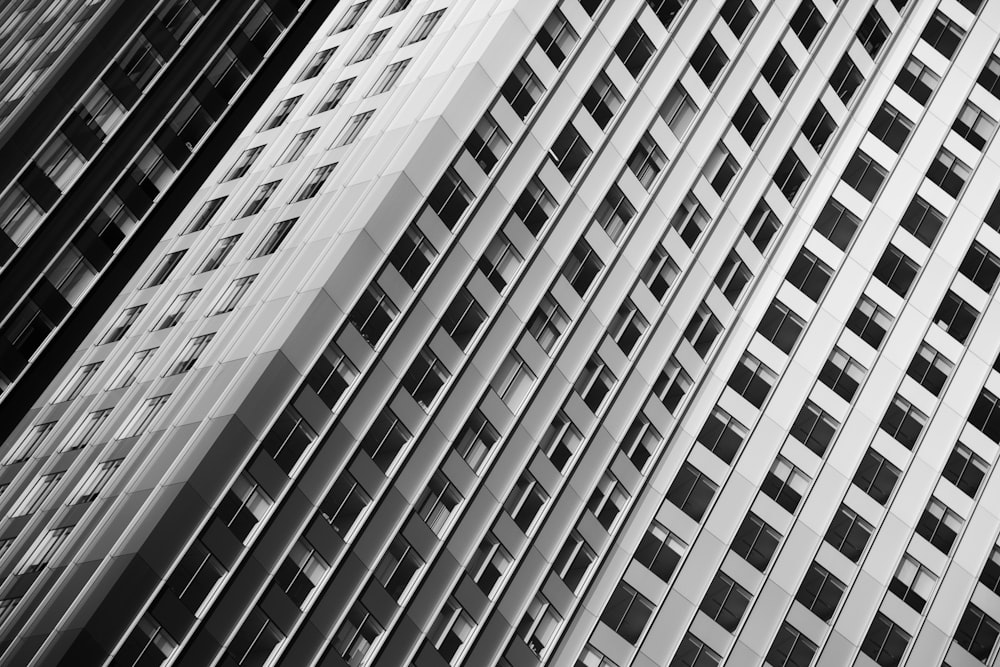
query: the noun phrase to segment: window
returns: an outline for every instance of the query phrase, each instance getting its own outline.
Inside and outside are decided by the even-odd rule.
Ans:
[[[580,296],[584,296],[587,292],[599,273],[603,270],[604,265],[596,253],[584,239],[579,239],[563,266],[562,274]]]
[[[573,531],[567,539],[554,560],[552,569],[563,581],[572,593],[577,591],[583,579],[596,559],[596,555],[594,551],[577,531]]]
[[[477,266],[497,292],[502,294],[514,279],[519,268],[523,262],[523,258],[508,237],[501,231],[496,234],[490,242],[477,262]]]
[[[797,416],[790,431],[790,435],[798,440],[818,456],[822,457],[833,438],[840,424],[811,400],[807,400]]]
[[[306,536],[301,536],[296,541],[274,575],[274,582],[281,590],[285,591],[290,599],[301,608],[312,591],[318,587],[330,567],[329,563],[308,539]]]
[[[938,185],[947,193],[953,197],[957,198],[963,189],[971,174],[971,169],[948,150],[941,149],[928,169],[927,178]]]
[[[946,555],[948,555],[962,526],[962,519],[942,502],[932,497],[917,524],[916,533],[927,539],[930,543]]]
[[[414,26],[407,38],[402,42],[401,46],[405,46],[411,44],[422,41],[427,38],[442,18],[445,10],[442,9],[423,15]]]
[[[653,137],[647,131],[640,140],[627,162],[628,167],[634,174],[644,188],[649,191],[656,179],[666,166],[667,158]]]
[[[706,34],[691,56],[690,63],[692,67],[707,87],[711,88],[718,78],[721,72],[728,63],[729,57],[711,34]]]
[[[734,457],[748,434],[748,430],[743,424],[721,409],[716,406],[706,420],[696,440],[714,453],[727,464],[731,464]]]
[[[345,14],[333,29],[330,34],[335,34],[352,28],[356,26],[361,17],[367,9],[370,4],[370,0],[366,0],[356,3],[350,6]]]
[[[862,296],[847,322],[847,328],[857,335],[872,347],[878,349],[894,319],[889,313],[866,295]]]
[[[694,195],[689,193],[682,202],[672,217],[670,223],[671,228],[675,229],[687,246],[693,248],[701,234],[710,223],[711,219],[698,200]]]
[[[810,175],[800,158],[795,154],[794,150],[790,149],[773,175],[772,180],[782,194],[789,203],[794,203],[802,187]]]
[[[761,131],[771,118],[753,93],[748,93],[734,113],[732,120],[734,126],[749,146],[753,146]],[[728,0],[727,4],[740,3],[751,5],[750,0]]]
[[[219,268],[228,256],[240,237],[240,234],[222,238],[214,244],[198,268],[194,273],[202,273],[211,271]]]
[[[12,517],[18,517],[33,514],[41,508],[64,476],[65,471],[58,472],[39,476],[26,488],[22,490],[20,495],[8,511],[7,516]]]
[[[566,466],[569,461],[579,449],[583,440],[583,436],[567,415],[562,411],[558,411],[539,442],[539,449],[546,454],[556,469],[561,472],[565,470]]]
[[[895,84],[919,103],[926,104],[941,79],[922,62],[911,56],[903,67],[895,80]]]
[[[129,357],[124,364],[120,366],[118,372],[109,384],[107,388],[109,390],[124,388],[132,385],[156,352],[157,348],[152,348],[136,352]]]
[[[685,543],[659,523],[653,522],[644,535],[635,551],[634,557],[636,561],[643,565],[664,582],[669,582],[686,547]]]
[[[345,660],[347,664],[356,667],[366,664],[374,646],[379,640],[384,631],[382,626],[365,607],[361,601],[357,601],[351,608],[345,619],[335,633],[331,643],[334,651]]]
[[[222,178],[221,182],[230,181],[241,177],[247,174],[252,167],[256,160],[263,151],[266,146],[262,145],[244,151],[240,154],[235,162]]]
[[[787,88],[790,82],[798,72],[798,68],[783,47],[779,44],[774,49],[765,62],[761,70],[761,75],[768,83],[779,98]]]
[[[1000,548],[994,546],[992,551],[983,568],[979,580],[982,584],[995,593],[1000,589]]]
[[[721,572],[717,572],[704,597],[699,608],[704,613],[730,633],[734,632],[742,619],[751,598],[751,594],[732,579]]]
[[[595,352],[587,362],[574,385],[574,389],[592,412],[598,412],[605,399],[617,381],[617,379],[600,356]]]
[[[669,92],[660,108],[659,114],[677,138],[682,138],[690,127],[699,110],[697,104],[679,81]]]
[[[668,667],[717,667],[721,661],[721,657],[707,646],[698,638],[688,632],[684,637]]]
[[[411,435],[399,419],[391,409],[386,407],[379,413],[360,443],[360,447],[384,473],[390,468],[400,452],[405,448],[411,439]]]
[[[346,540],[348,534],[373,500],[348,471],[339,476],[319,506],[320,515],[325,519],[342,539]]]
[[[901,151],[914,126],[910,120],[889,103],[884,103],[873,120],[868,131],[897,153]]]
[[[811,0],[803,0],[791,17],[789,25],[807,50],[814,44],[816,38],[825,25],[826,21],[818,9]]]
[[[910,403],[897,394],[888,408],[880,424],[881,428],[910,450],[912,450],[919,438],[927,417]]]
[[[337,404],[340,398],[358,375],[358,369],[336,344],[331,342],[323,351],[306,376],[306,384],[314,390],[318,396],[328,408],[333,409]]]
[[[523,639],[531,651],[538,657],[544,656],[553,642],[563,620],[545,597],[539,593],[529,605],[516,629],[517,635]]]
[[[522,193],[515,202],[511,216],[520,220],[532,235],[537,237],[548,220],[552,217],[558,205],[554,198],[538,177],[534,176],[528,183]]]
[[[296,83],[317,77],[325,66],[336,52],[337,48],[333,47],[319,52],[312,56],[312,57],[305,67],[295,80]]]
[[[241,211],[236,218],[243,218],[248,217],[260,212],[266,205],[269,199],[277,189],[280,181],[273,181],[260,186],[253,192]]]
[[[428,639],[445,661],[451,665],[457,664],[463,648],[471,639],[472,634],[476,627],[475,621],[454,597],[450,597],[446,602],[435,622],[428,634]]]
[[[347,65],[354,64],[372,58],[386,38],[389,32],[389,28],[367,36],[347,62]]]
[[[677,361],[675,357],[670,357],[653,386],[653,392],[661,401],[668,411],[674,414],[679,404],[693,384],[690,376]]]
[[[404,232],[389,254],[389,261],[397,270],[408,285],[415,287],[438,253],[420,229],[415,224],[411,224]]]
[[[302,416],[295,407],[289,405],[279,414],[277,419],[263,438],[260,449],[268,453],[285,473],[290,474],[297,464],[305,450],[317,439],[317,433]]]
[[[873,276],[887,286],[898,295],[905,298],[914,281],[919,268],[916,263],[895,246],[890,244],[885,251],[874,269]]]
[[[751,23],[759,12],[751,0],[727,0],[722,7],[720,11],[720,15],[733,32],[737,39],[741,39],[750,23]]]
[[[827,531],[824,539],[853,562],[858,562],[864,550],[873,531],[873,527],[860,517],[853,510],[842,504],[832,521]]]
[[[544,53],[546,53],[556,68],[560,67],[579,39],[578,35],[558,7],[549,16],[534,39]]]
[[[894,577],[889,586],[890,591],[919,613],[922,612],[936,583],[937,577],[914,558],[908,554],[904,554]]]
[[[510,145],[510,140],[499,126],[493,117],[488,112],[480,120],[465,143],[465,147],[484,171],[489,174]]]
[[[441,318],[441,326],[453,340],[460,349],[465,350],[470,342],[486,319],[486,312],[464,286],[457,294]]]
[[[923,342],[908,367],[907,374],[933,394],[938,397],[949,376],[954,365],[930,345]]]
[[[572,181],[582,165],[592,153],[592,149],[585,142],[574,126],[570,122],[563,130],[553,144],[548,155],[567,181]]]
[[[504,510],[510,515],[514,522],[523,532],[527,534],[540,516],[541,511],[548,500],[548,495],[535,479],[529,472],[523,472],[504,503]]]
[[[226,569],[215,555],[207,548],[202,540],[198,537],[185,553],[168,578],[166,584],[192,613],[197,613],[204,602],[210,595],[219,581],[226,573]]]
[[[772,528],[765,522],[754,514],[750,512],[744,520],[733,539],[732,551],[741,557],[760,572],[764,572],[767,568],[781,539],[781,535]]]
[[[706,304],[702,303],[696,311],[684,332],[684,337],[701,357],[705,358],[723,329],[721,323]]]
[[[112,408],[107,408],[102,410],[91,412],[84,416],[65,441],[61,451],[68,451],[80,448],[96,442],[96,436],[110,415]],[[20,445],[10,452],[10,456],[22,456],[26,459],[30,454],[23,454]],[[5,459],[4,464],[11,463],[17,461]]]
[[[415,507],[416,513],[437,536],[441,537],[449,519],[458,505],[463,499],[454,486],[442,472],[437,470],[429,481]]]
[[[875,7],[872,7],[862,21],[857,31],[856,36],[858,40],[866,51],[874,60],[890,37],[890,31],[885,22],[879,14]]]
[[[757,329],[758,333],[776,345],[779,349],[788,354],[796,343],[804,327],[805,322],[780,301],[774,299],[762,319]]]
[[[352,76],[351,78],[334,83],[329,89],[315,109],[313,110],[312,114],[318,114],[328,111],[337,107],[346,95],[349,89],[356,79]]]
[[[845,54],[841,59],[831,75],[829,83],[834,90],[838,97],[845,105],[849,105],[856,92],[864,82],[864,77],[849,55]]]
[[[989,59],[978,77],[978,83],[996,97],[1000,97],[1000,67],[1000,57],[992,53]]]
[[[685,463],[679,471],[667,492],[667,499],[694,520],[700,522],[713,498],[718,486],[689,463]]]
[[[817,650],[817,646],[786,621],[781,626],[766,656],[766,662],[775,667],[809,667]]]
[[[632,76],[637,79],[655,52],[655,47],[637,21],[632,21],[615,47],[615,53]]]
[[[871,658],[879,665],[883,667],[895,667],[899,665],[909,643],[910,636],[880,611],[875,617],[861,645],[861,652]]]
[[[377,345],[391,323],[399,313],[398,309],[381,288],[372,282],[361,296],[349,315],[348,319],[355,327],[366,341],[373,346]]]
[[[368,123],[374,115],[375,110],[369,110],[350,117],[334,143],[334,147],[341,147],[354,143],[364,130]]]
[[[942,477],[953,483],[957,488],[971,498],[975,498],[982,483],[990,467],[988,463],[960,442],[955,445],[942,473]]]
[[[381,17],[387,16],[406,9],[410,6],[412,0],[390,0],[380,16]]]
[[[984,389],[978,397],[968,417],[968,422],[980,430],[995,442],[1000,441],[1000,409],[998,409],[998,398],[988,391]]]
[[[955,641],[975,658],[985,663],[990,657],[1000,635],[1000,624],[973,604],[969,604],[955,632]]]
[[[593,84],[583,96],[582,103],[599,127],[605,129],[610,121],[621,108],[624,102],[623,96],[603,70],[597,76]]]
[[[886,177],[887,173],[885,169],[864,152],[859,150],[854,155],[843,173],[842,178],[845,182],[856,190],[869,201],[873,201],[879,192]]]
[[[0,229],[16,244],[20,244],[28,237],[42,217],[43,213],[41,209],[30,195],[19,184],[15,184],[12,189],[8,191],[4,198],[6,201],[0,199]]]
[[[932,320],[955,339],[961,343],[965,343],[968,338],[978,319],[979,313],[969,304],[949,289]]]
[[[624,354],[629,355],[634,351],[635,347],[649,326],[649,322],[636,307],[633,301],[628,297],[612,319],[608,327],[608,334],[617,344]]]
[[[144,35],[140,34],[134,38],[131,44],[115,63],[124,75],[131,80],[139,91],[143,91],[160,70],[164,63],[164,59]]]
[[[212,333],[191,338],[185,345],[175,359],[165,376],[180,374],[189,371],[197,362],[201,354],[211,341],[215,334]]]
[[[851,356],[836,346],[820,371],[819,380],[848,402],[852,401],[862,380],[863,380],[867,370]]]
[[[609,531],[617,518],[621,513],[629,498],[628,494],[619,480],[612,474],[606,471],[598,482],[587,503],[586,507],[596,517],[599,524]]]
[[[491,381],[490,385],[499,397],[515,413],[520,407],[530,391],[536,377],[532,370],[522,358],[516,352],[511,351],[501,364]]]
[[[706,163],[702,173],[713,189],[720,197],[724,195],[732,181],[740,169],[739,163],[721,141],[713,151]]]
[[[285,151],[279,159],[277,164],[286,164],[294,161],[300,158],[310,143],[314,138],[318,132],[318,128],[314,128],[307,131],[296,134],[292,139]]]
[[[250,534],[263,518],[273,504],[272,498],[261,488],[259,484],[248,472],[244,471],[236,479],[222,500],[215,514],[224,525],[228,526],[236,537],[245,544]]]
[[[275,223],[270,227],[249,258],[256,258],[272,254],[276,251],[292,229],[293,225],[297,222],[297,218],[293,218]]]
[[[927,42],[948,59],[952,57],[963,39],[965,32],[959,25],[939,10],[936,10],[924,29],[921,38]]]
[[[527,117],[537,102],[545,92],[545,88],[529,65],[522,59],[516,66],[501,88],[501,93],[519,117],[523,120]]]
[[[839,249],[846,251],[861,223],[859,218],[834,199],[830,198],[818,217],[814,226],[817,232],[828,239]]]
[[[487,534],[477,548],[475,553],[470,560],[467,570],[470,576],[487,597],[492,599],[498,584],[506,574],[513,562],[513,558],[504,546],[491,534]]]
[[[679,11],[683,8],[684,0],[646,0],[646,4],[658,18],[665,28],[670,28],[673,19]]]
[[[958,270],[979,287],[988,293],[992,292],[993,288],[1000,273],[1000,260],[981,244],[974,242],[967,253]]]
[[[639,275],[640,280],[647,285],[654,297],[658,300],[662,301],[668,290],[680,272],[679,268],[663,247],[658,244],[645,264]]]
[[[454,444],[455,451],[462,457],[474,472],[478,473],[481,469],[482,465],[489,453],[500,439],[500,434],[479,409],[475,409],[468,419]]]
[[[735,304],[753,276],[749,269],[737,252],[733,249],[724,261],[714,280],[715,284],[730,303]]]
[[[55,186],[61,190],[65,190],[75,177],[86,164],[84,157],[75,147],[61,130],[42,148],[36,160],[36,166],[49,177]]]
[[[899,225],[909,232],[921,242],[929,247],[934,243],[940,230],[944,224],[945,220],[943,215],[919,196],[915,196],[904,213]],[[992,282],[990,288],[985,288],[988,292],[992,287]]]
[[[75,399],[84,391],[94,376],[101,366],[103,362],[97,362],[79,366],[70,377],[65,382],[56,393],[52,399],[52,403],[59,403]]]
[[[869,447],[864,456],[853,478],[853,483],[880,504],[885,505],[890,497],[900,475],[900,470],[886,460],[881,454]]]
[[[757,205],[744,226],[743,233],[749,238],[751,242],[761,253],[765,254],[781,226],[781,223],[766,203],[762,199]]]
[[[146,305],[142,305],[126,308],[122,312],[109,329],[101,340],[99,344],[105,344],[118,341],[123,339],[142,312]]]
[[[803,248],[793,262],[787,274],[785,279],[813,301],[818,302],[830,280],[832,273],[832,269],[819,259],[811,252]]]
[[[809,477],[783,457],[777,456],[761,486],[761,491],[774,500],[780,506],[790,513],[795,512],[810,483]]]
[[[546,353],[550,352],[569,324],[570,318],[551,294],[546,294],[542,299],[529,320],[527,327],[528,331]]]
[[[428,410],[441,389],[448,380],[451,374],[433,351],[428,347],[424,347],[413,361],[401,380],[401,385],[423,409]]]
[[[796,600],[812,612],[823,621],[830,621],[845,590],[845,585],[814,561],[808,570],[796,595]]]
[[[182,235],[197,232],[207,227],[225,201],[227,197],[221,197],[207,201],[202,204],[182,233]]]
[[[454,228],[470,204],[474,196],[471,190],[453,167],[449,167],[445,172],[427,199],[428,205],[439,217],[449,230]]]
[[[654,608],[654,604],[626,583],[620,582],[612,594],[606,607],[601,616],[601,621],[631,644],[635,645],[644,631]]]
[[[185,249],[167,254],[163,257],[150,274],[140,288],[143,289],[160,285],[167,281],[175,267],[179,264],[187,251]]]

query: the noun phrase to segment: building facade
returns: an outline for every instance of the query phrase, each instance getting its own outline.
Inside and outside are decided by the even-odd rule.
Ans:
[[[107,308],[229,147],[333,8],[334,3],[288,0],[228,3],[211,0],[164,0],[160,2],[127,2],[123,0],[15,0],[0,8],[0,203],[0,378],[0,436],[4,439]]]
[[[1000,479],[992,477],[1000,441],[1000,311],[992,298],[1000,272],[1000,166],[993,141],[1000,112],[1000,0],[809,0],[693,2],[662,0],[365,0],[333,10],[113,303],[3,445],[0,462],[0,659],[13,664],[412,665],[743,666],[992,665],[1000,648]]]

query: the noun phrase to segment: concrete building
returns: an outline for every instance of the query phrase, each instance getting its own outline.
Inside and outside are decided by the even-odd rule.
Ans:
[[[1000,272],[1000,166],[994,136],[1000,113],[1000,0],[819,0],[691,2],[660,0],[364,0],[333,11],[123,290],[0,449],[0,611],[3,660],[11,664],[369,665],[828,666],[993,664],[1000,646],[1000,479],[992,477],[1000,443],[1000,310],[992,298]]]

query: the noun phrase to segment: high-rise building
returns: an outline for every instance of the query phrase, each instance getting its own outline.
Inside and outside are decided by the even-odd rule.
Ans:
[[[9,664],[475,666],[949,665],[993,664],[1000,649],[1000,479],[991,476],[1000,448],[1000,309],[992,298],[1000,273],[1000,150],[992,143],[1000,113],[1000,0],[725,0],[368,0],[337,6],[277,84],[223,159],[205,166],[205,178],[128,284],[0,449],[0,660]]]
[[[256,0],[236,3],[213,0],[9,0],[0,7],[0,285],[0,438],[5,438],[106,310],[230,146],[335,5],[328,0]]]

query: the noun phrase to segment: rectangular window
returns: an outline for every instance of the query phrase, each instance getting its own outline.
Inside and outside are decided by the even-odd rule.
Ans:
[[[136,407],[117,435],[117,439],[121,439],[139,436],[151,430],[150,427],[169,399],[170,394],[148,398]]]
[[[314,390],[318,396],[328,408],[333,409],[358,375],[358,369],[335,342],[331,342],[325,348],[306,376],[306,384]]]
[[[277,164],[286,164],[295,161],[301,157],[318,132],[318,128],[314,128],[297,134],[293,137],[285,151],[278,160]]]
[[[477,266],[498,293],[504,293],[507,287],[516,277],[518,270],[523,262],[523,258],[508,237],[501,231],[494,236],[477,262]]]
[[[690,127],[699,110],[693,99],[683,86],[678,81],[668,94],[660,108],[659,113],[661,117],[678,139],[682,138]]]
[[[258,274],[254,274],[235,279],[229,284],[209,311],[209,316],[214,315],[223,314],[231,312],[237,308],[240,301],[253,284]]]
[[[270,227],[249,258],[256,258],[266,256],[275,253],[281,244],[290,232],[293,226],[297,222],[297,218],[293,218],[275,223]]]
[[[549,152],[549,156],[558,170],[562,173],[566,180],[572,182],[582,165],[591,155],[592,151],[575,127],[571,123],[566,125],[553,144]]]
[[[119,371],[108,386],[108,390],[118,389],[130,386],[135,382],[148,362],[151,360],[157,349],[158,348],[149,348],[151,349],[142,350],[131,355],[125,363],[120,367]]]
[[[794,204],[803,186],[810,176],[808,171],[800,158],[795,154],[794,149],[789,149],[773,175],[772,180],[787,201]]]
[[[437,255],[437,251],[416,224],[411,223],[390,252],[388,257],[391,265],[398,271],[406,283],[411,287],[415,287]]]
[[[646,284],[650,291],[657,300],[662,301],[669,289],[680,272],[679,267],[661,245],[657,244],[652,253],[640,272],[639,277],[642,282]]]
[[[915,532],[926,539],[935,547],[946,555],[950,554],[951,549],[962,527],[963,521],[960,516],[940,501],[932,497],[918,522]]]
[[[491,534],[487,534],[470,560],[466,570],[470,576],[487,598],[492,599],[498,585],[507,573],[513,563],[513,558],[504,546]]]
[[[529,605],[516,629],[516,633],[534,654],[540,658],[546,655],[554,641],[562,622],[562,618],[553,608],[550,602],[542,594],[538,594]]]
[[[56,488],[64,475],[65,471],[38,476],[27,488],[22,490],[17,500],[11,507],[8,514],[9,517],[19,517],[35,513],[44,505],[49,496]]]
[[[880,347],[893,321],[893,317],[868,296],[863,294],[847,322],[847,328],[875,349]]]
[[[616,383],[617,379],[600,356],[595,352],[587,362],[574,384],[574,389],[592,412],[598,412],[604,401]]]
[[[569,53],[580,38],[559,8],[557,7],[548,17],[535,37],[535,41],[552,62],[555,67],[559,68],[565,61]]]
[[[801,632],[785,621],[781,626],[770,648],[766,657],[767,664],[783,667],[808,667],[812,662],[818,647]]]
[[[612,594],[606,607],[601,616],[601,621],[632,645],[636,645],[644,632],[655,607],[654,603],[646,598],[628,584],[621,582]]]
[[[385,29],[367,36],[364,41],[360,44],[354,53],[348,60],[346,64],[348,65],[367,60],[373,57],[388,35],[390,29]]]
[[[729,61],[729,57],[711,34],[706,34],[693,53],[690,59],[691,66],[707,87],[711,88],[718,79],[722,71],[727,65]]]
[[[348,471],[338,477],[324,499],[319,506],[319,513],[342,539],[346,540],[348,535],[372,501],[369,495],[353,477]]]
[[[464,286],[456,295],[444,313],[441,318],[441,326],[461,350],[465,350],[473,338],[487,318],[486,312],[472,295]]]
[[[529,472],[523,472],[504,503],[504,509],[518,527],[526,534],[530,532],[532,527],[536,524],[548,499],[548,495],[535,479]]]
[[[749,513],[734,536],[731,547],[732,551],[741,557],[760,572],[764,572],[770,563],[781,539],[781,535],[755,514]]]
[[[864,456],[853,478],[853,484],[855,485],[882,505],[886,504],[890,497],[900,476],[901,471],[886,460],[881,454],[869,447]]]
[[[201,354],[211,341],[215,334],[213,333],[195,337],[189,340],[182,349],[165,375],[169,376],[187,372],[196,364]]]
[[[635,419],[623,437],[621,442],[620,449],[632,462],[640,472],[644,471],[647,464],[662,440],[662,436],[655,429],[644,415],[640,414]]]
[[[730,28],[737,39],[741,39],[749,26],[757,15],[758,11],[752,0],[726,0],[720,11],[720,16]]]
[[[703,232],[711,223],[711,219],[699,201],[693,193],[689,193],[682,202],[672,217],[670,223],[670,227],[677,231],[683,241],[689,248],[693,248]]]
[[[523,120],[525,119],[545,92],[545,88],[529,65],[522,59],[515,67],[510,75],[501,88],[501,93],[518,116]]]
[[[722,660],[721,656],[706,645],[689,631],[684,637],[669,667],[718,667]]]
[[[617,243],[628,226],[636,215],[636,210],[617,184],[612,184],[606,196],[596,211],[595,218],[598,223],[606,232],[613,242]]]
[[[278,188],[280,181],[273,181],[259,186],[250,196],[243,208],[237,216],[237,219],[248,217],[259,213],[266,205],[271,197]]]
[[[748,434],[748,429],[741,423],[721,408],[715,407],[707,419],[695,440],[711,451],[727,464],[731,464],[742,445]]]
[[[410,6],[412,0],[390,0],[390,1],[380,16],[382,17],[390,15],[406,9]]]
[[[350,117],[334,143],[334,147],[342,147],[354,143],[364,130],[368,123],[374,115],[375,110],[369,110],[362,113]]]
[[[739,363],[733,371],[728,381],[727,385],[758,409],[762,407],[778,377],[776,373],[751,354],[745,353]]]
[[[362,336],[370,345],[376,346],[392,322],[399,313],[398,309],[381,288],[373,282],[362,295],[350,313],[348,318]]]
[[[689,463],[685,463],[678,473],[668,490],[666,496],[669,501],[694,520],[700,522],[708,508],[719,486]]]
[[[736,303],[753,276],[749,268],[741,258],[736,250],[732,250],[724,261],[713,282],[731,304]]]
[[[344,15],[331,32],[330,34],[336,34],[355,27],[370,4],[370,0],[363,0],[365,1],[355,3],[349,7]]]
[[[942,473],[943,478],[953,483],[958,489],[971,498],[975,498],[990,468],[989,464],[970,449],[959,442],[953,449]]]
[[[926,246],[931,247],[936,240],[938,233],[945,223],[944,215],[919,196],[915,196],[904,213],[899,225],[911,234]],[[985,290],[991,291],[991,287]]]
[[[441,9],[424,15],[420,18],[407,37],[400,45],[404,46],[422,41],[427,38],[442,18],[445,10]]]
[[[685,543],[659,523],[652,522],[641,540],[634,554],[634,559],[649,569],[652,573],[665,582],[669,582],[687,546]]]
[[[675,358],[671,357],[665,365],[653,386],[653,393],[660,399],[664,406],[670,413],[675,414],[680,403],[687,394],[693,383],[690,376]]]
[[[351,608],[343,622],[334,634],[331,644],[335,652],[349,665],[366,665],[375,645],[385,631],[383,627],[367,609],[361,601],[357,601]]]
[[[23,558],[21,567],[17,570],[15,574],[23,574],[41,571],[53,560],[60,548],[67,540],[73,527],[69,526],[45,531]]]
[[[890,244],[885,251],[874,269],[873,276],[884,284],[901,297],[905,298],[915,279],[919,268],[917,264],[895,246]]]
[[[175,267],[179,264],[187,251],[185,249],[164,255],[139,289],[144,289],[160,285],[167,281]]]
[[[454,444],[455,450],[466,462],[475,473],[479,473],[485,460],[489,453],[500,440],[500,434],[480,410],[476,409],[470,416]]]
[[[489,174],[509,147],[511,142],[495,120],[488,112],[480,120],[465,143],[465,147],[480,166],[485,173]]]
[[[647,131],[642,137],[626,163],[642,186],[648,191],[659,175],[667,165],[667,158],[653,137]]]
[[[766,203],[762,199],[757,205],[745,224],[743,229],[744,233],[761,254],[765,255],[781,226],[781,222]]]
[[[939,396],[954,366],[955,365],[934,348],[926,343],[921,343],[907,370],[907,374],[933,394]]]
[[[337,108],[354,82],[356,77],[351,78],[336,82],[329,89],[315,109],[312,111],[312,115],[322,113]]]
[[[789,84],[798,72],[798,68],[783,47],[779,44],[774,48],[761,69],[761,75],[768,83],[776,95],[780,98],[787,88]]]
[[[988,661],[996,646],[998,637],[1000,637],[1000,623],[974,605],[970,603],[967,608],[955,632],[955,642],[964,648],[975,658],[984,663]]]
[[[783,457],[777,456],[761,486],[761,491],[774,500],[777,504],[790,513],[795,513],[810,483],[810,478],[803,472]]]
[[[631,299],[627,298],[610,322],[607,330],[608,334],[617,344],[624,354],[630,355],[650,325]]]
[[[301,609],[310,595],[320,584],[330,567],[329,562],[316,549],[306,536],[301,536],[293,544],[287,556],[281,563],[274,575],[273,581],[279,588],[287,593],[289,598]]]
[[[889,585],[889,590],[920,614],[922,612],[936,584],[937,577],[917,560],[908,554],[904,554],[893,579]]]
[[[448,665],[457,665],[463,653],[463,649],[471,640],[477,623],[454,597],[448,599],[430,630],[428,634],[428,639]]]
[[[623,105],[624,101],[623,97],[606,73],[602,71],[597,76],[593,84],[583,96],[582,103],[599,127],[605,129],[610,121]]]
[[[598,275],[605,266],[596,253],[585,240],[581,239],[577,242],[563,266],[562,274],[581,297],[585,295]]]
[[[338,164],[334,163],[313,169],[308,175],[306,180],[298,191],[293,197],[290,203],[298,202],[306,200],[316,196],[325,184],[330,175]]]
[[[789,26],[807,50],[815,43],[816,38],[825,26],[826,22],[823,16],[811,0],[802,0],[798,7],[790,19]]]
[[[564,543],[553,562],[552,570],[562,579],[571,592],[577,592],[582,581],[586,576],[592,565],[596,560],[596,553],[577,531],[573,531]]]
[[[441,537],[457,507],[462,502],[462,497],[454,486],[442,472],[436,471],[429,481],[415,506],[415,512],[435,534]]]
[[[145,304],[137,306],[124,309],[108,330],[100,342],[101,345],[122,340],[143,311]]]
[[[401,385],[423,409],[428,410],[441,389],[450,377],[451,373],[429,347],[424,347],[419,353],[401,379]]]
[[[821,155],[829,139],[837,128],[837,124],[824,106],[821,101],[817,101],[804,122],[802,129],[803,134],[817,153]]]
[[[832,441],[840,424],[830,415],[823,410],[811,400],[807,400],[797,416],[790,431],[790,435],[796,439],[818,456],[822,457]]]
[[[976,81],[995,97],[1000,97],[1000,57],[992,53]]]
[[[331,60],[338,47],[333,47],[316,53],[309,61],[305,67],[295,80],[296,83],[317,77],[321,72],[327,63]]]
[[[247,174],[253,166],[257,159],[266,147],[262,145],[245,150],[240,154],[235,162],[226,173],[223,177],[220,182],[225,182],[237,179]]]
[[[770,120],[770,116],[753,93],[748,93],[734,113],[732,123],[750,147],[753,146],[760,133]],[[751,4],[749,0],[735,0],[746,4]],[[731,4],[734,0],[728,0]]]
[[[385,473],[390,468],[402,450],[408,445],[412,436],[391,409],[386,406],[378,415],[360,442],[360,449],[367,453],[377,466]]]
[[[926,25],[920,37],[937,50],[946,58],[951,59],[964,37],[965,32],[959,25],[940,10],[936,10],[934,14]]]
[[[686,0],[646,0],[646,4],[657,17],[666,29],[670,29],[673,20],[683,7]]]
[[[869,132],[879,139],[895,152],[899,153],[902,149],[914,126],[913,122],[888,103],[884,103],[869,127]]]
[[[52,403],[59,403],[75,399],[84,391],[101,366],[103,362],[96,362],[79,366],[70,377],[65,382],[56,393],[52,399]]]
[[[851,58],[849,54],[845,54],[841,59],[831,75],[829,84],[845,106],[850,104],[855,94],[864,82],[864,77],[857,66]]]
[[[979,316],[978,311],[951,290],[949,290],[934,316],[933,321],[955,339],[964,344],[975,326]]]
[[[655,46],[637,21],[632,21],[615,47],[615,54],[621,60],[625,67],[634,78],[638,79],[640,75],[655,52]]]
[[[890,30],[880,15],[875,7],[872,7],[862,21],[856,33],[856,37],[870,57],[875,59],[887,41],[890,35]]]
[[[779,301],[774,299],[762,318],[757,330],[762,336],[773,343],[782,351],[789,354],[797,342],[805,325],[805,321]]]
[[[211,271],[220,267],[228,256],[239,239],[241,235],[238,234],[220,239],[210,250],[195,273],[202,273]]]
[[[916,58],[911,56],[900,71],[895,81],[895,85],[901,89],[922,105],[926,104],[941,78],[926,65]]]
[[[606,471],[596,485],[586,505],[587,509],[595,516],[597,520],[606,530],[611,531],[616,519],[620,516],[629,499],[629,495],[619,480],[612,474]]]
[[[570,318],[559,304],[550,294],[546,294],[542,299],[529,320],[527,327],[528,331],[546,353],[550,352],[569,324]]]
[[[530,390],[536,379],[535,374],[518,353],[511,351],[501,364],[490,383],[491,387],[499,397],[514,413],[519,409]]]
[[[445,172],[427,199],[428,205],[439,217],[449,230],[454,229],[474,198],[472,191],[453,167],[449,167]]]
[[[968,278],[981,289],[988,293],[992,292],[1000,272],[1000,259],[978,242],[974,242],[966,254],[959,268],[959,272]],[[935,209],[928,207],[928,211],[937,213]],[[937,229],[933,230],[936,236]],[[925,217],[933,217],[931,214]],[[943,223],[943,216],[940,221]]]
[[[579,449],[583,441],[583,437],[578,429],[564,412],[560,410],[553,418],[539,442],[539,449],[546,454],[556,469],[561,472],[565,470],[568,463]]]
[[[866,547],[873,531],[873,527],[845,505],[842,504],[830,525],[824,539],[853,562],[857,563]]]
[[[814,561],[805,575],[796,595],[796,600],[812,612],[820,619],[827,622],[831,620],[837,608],[845,590],[846,586],[824,568]]]
[[[227,197],[220,197],[204,203],[198,210],[182,233],[182,235],[199,231],[207,227],[225,201]]]
[[[869,657],[880,665],[899,665],[911,639],[908,634],[881,612],[878,612],[875,617],[861,645],[861,652]]]
[[[803,248],[799,253],[786,274],[785,280],[795,287],[811,300],[816,302],[820,300],[832,276],[833,270],[807,249]]]
[[[65,440],[63,446],[60,451],[69,451],[81,448],[91,444],[97,442],[97,435],[112,412],[112,408],[108,408],[102,410],[91,412],[81,419],[77,426]]]
[[[99,497],[123,462],[123,458],[101,461],[94,465],[70,495],[67,504],[72,505],[91,503]]]

